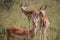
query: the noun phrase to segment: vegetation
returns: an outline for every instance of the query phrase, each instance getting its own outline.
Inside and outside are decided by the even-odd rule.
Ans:
[[[45,4],[43,5],[47,4],[46,15],[48,16],[51,23],[47,32],[48,34],[48,38],[47,36],[48,40],[60,40],[60,0],[0,0],[0,39],[2,40],[6,40],[6,31],[7,27],[12,26],[10,25],[15,25],[19,27],[29,28],[29,23],[27,18],[25,14],[24,16],[24,14],[21,10],[20,4],[22,3],[20,2],[26,2],[28,5],[29,3],[28,8],[29,9],[35,9],[33,8],[39,9],[42,4]],[[38,40],[39,36],[39,32],[38,32],[35,38],[35,40]],[[32,26],[31,21],[30,23],[31,28]],[[8,9],[8,10],[7,11],[7,9]],[[38,26],[38,28],[39,28],[39,27]]]
[[[1,8],[4,9],[10,9],[11,5],[12,6],[14,2],[14,0],[0,0],[0,10]]]

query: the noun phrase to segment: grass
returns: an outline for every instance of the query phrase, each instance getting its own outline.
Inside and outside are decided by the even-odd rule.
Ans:
[[[59,5],[60,1],[59,2],[54,0],[45,0],[47,1],[43,0],[26,0],[27,3],[31,3],[28,5],[28,9],[34,9],[32,8],[40,9],[38,8],[42,5],[40,4],[45,4],[43,5],[47,4],[48,6],[46,10],[46,15],[47,15],[49,19],[51,24],[50,24],[48,32],[48,40],[60,40],[60,3]],[[6,39],[5,35],[4,30],[8,27],[12,25],[15,25],[19,27],[29,28],[29,23],[27,18],[25,14],[24,16],[24,14],[21,10],[20,4],[21,2],[25,2],[25,0],[16,0],[12,7],[11,6],[10,10],[6,11],[8,10],[0,10],[0,25],[3,25],[1,26],[0,27],[1,27],[0,30],[1,35],[0,36],[3,35],[2,39],[3,37],[3,39],[0,40],[6,40],[5,37]],[[35,40],[38,40],[38,36],[39,32],[35,37]],[[30,26],[32,26],[31,22],[30,21]],[[2,30],[3,30],[3,31],[2,32]],[[36,38],[36,36],[37,36],[37,37]]]

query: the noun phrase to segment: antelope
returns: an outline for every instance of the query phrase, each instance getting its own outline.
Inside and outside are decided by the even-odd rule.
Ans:
[[[27,7],[26,3],[22,3],[21,6],[22,12],[24,12],[24,13],[27,17],[29,21],[29,26],[30,24],[30,20],[32,20],[32,22],[35,17],[38,18],[39,11],[36,9],[27,10],[27,9],[26,5]]]
[[[44,40],[48,40],[46,39],[47,33],[46,35],[48,27],[50,24],[48,17],[45,15],[45,10],[47,6],[46,5],[44,9],[43,10],[41,6],[39,14],[40,16],[40,34],[41,32],[44,38]]]
[[[25,40],[29,40],[33,39],[36,34],[37,28],[36,30],[37,25],[37,21],[39,21],[35,18],[33,22],[33,26],[32,29],[27,29],[20,27],[15,26],[11,26],[7,28],[7,40],[11,40],[10,39],[13,33],[14,34],[21,36],[25,36],[24,39]]]

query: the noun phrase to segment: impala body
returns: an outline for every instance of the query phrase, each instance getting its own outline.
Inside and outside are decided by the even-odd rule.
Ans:
[[[42,34],[44,38],[44,40],[47,40],[47,36],[46,38],[47,34],[46,35],[48,27],[50,24],[48,17],[45,15],[45,10],[41,10],[39,16],[40,14],[40,34]]]
[[[45,11],[43,10],[41,10],[39,16],[40,14],[40,23],[41,25],[39,26],[44,27],[48,27],[50,25],[49,18],[45,15]]]
[[[10,26],[7,30],[7,40],[10,40],[10,38],[12,35],[13,34],[21,36],[25,36],[24,40],[25,39],[26,40],[31,39],[35,36],[36,32],[35,34],[36,30],[36,27],[33,27],[31,30],[19,27],[14,26]]]

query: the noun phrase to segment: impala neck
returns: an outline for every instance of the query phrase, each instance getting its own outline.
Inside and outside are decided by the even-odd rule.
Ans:
[[[35,35],[37,31],[37,27],[35,26],[33,26],[33,28],[31,30],[32,35]]]

